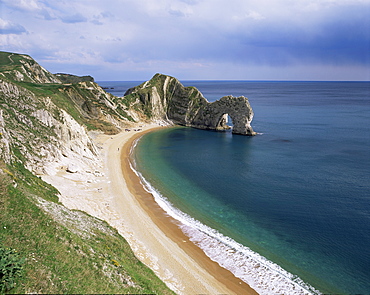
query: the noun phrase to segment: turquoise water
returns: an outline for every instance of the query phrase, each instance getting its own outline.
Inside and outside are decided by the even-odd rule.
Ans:
[[[150,184],[156,197],[169,201],[167,212],[181,210],[184,214],[177,212],[186,224],[183,229],[212,258],[241,277],[263,294],[300,294],[306,291],[294,291],[284,279],[293,282],[314,293],[318,290],[324,293],[337,294],[370,294],[370,87],[370,83],[352,82],[289,82],[187,81],[182,84],[196,86],[210,102],[225,95],[243,95],[248,97],[255,113],[252,125],[259,135],[251,137],[179,127],[167,129],[145,135],[139,142],[135,150],[136,168]],[[246,268],[256,263],[249,261],[255,254],[258,261],[258,274],[248,274]],[[274,292],[265,288],[262,283],[277,286]],[[259,282],[253,281],[257,275]],[[279,266],[290,273],[285,273]]]

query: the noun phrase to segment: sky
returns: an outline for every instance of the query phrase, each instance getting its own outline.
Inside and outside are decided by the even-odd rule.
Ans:
[[[0,50],[30,55],[40,64],[52,73],[68,73],[78,75],[91,75],[98,81],[147,81],[156,73],[168,74],[182,80],[319,80],[335,81],[370,80],[370,0],[103,0],[0,0]]]

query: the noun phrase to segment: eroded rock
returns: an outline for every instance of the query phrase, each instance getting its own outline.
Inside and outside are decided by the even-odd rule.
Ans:
[[[185,87],[175,78],[157,73],[152,79],[136,87],[130,89],[126,92],[125,97],[131,100],[139,100],[143,105],[143,111],[153,120],[162,120],[181,125],[202,129],[225,130],[230,128],[226,123],[225,118],[229,115],[233,122],[233,127],[232,132],[236,134],[249,135],[256,135],[250,124],[253,118],[253,111],[247,98],[243,96],[240,97],[226,96],[216,101],[211,103],[207,101],[199,90],[194,87]]]

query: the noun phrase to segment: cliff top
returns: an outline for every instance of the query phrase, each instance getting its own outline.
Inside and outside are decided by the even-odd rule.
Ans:
[[[57,74],[53,74],[63,83],[73,83],[71,84],[82,82],[94,82],[94,78],[93,77],[88,75],[84,76],[78,76],[70,74],[62,73],[55,73]]]
[[[12,81],[24,82],[41,83],[56,83],[60,84],[62,82],[60,80],[41,66],[32,58],[28,55],[24,54],[20,54],[5,52],[0,52],[0,75]]]

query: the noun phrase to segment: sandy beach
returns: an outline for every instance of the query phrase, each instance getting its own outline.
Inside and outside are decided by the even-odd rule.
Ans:
[[[130,150],[134,141],[147,132],[154,131],[159,125],[152,124],[140,127],[140,131],[132,129],[113,136],[99,134],[93,139],[100,150],[100,161],[90,162],[96,167],[89,167],[97,173],[86,173],[86,167],[78,173],[71,174],[65,171],[60,165],[55,167],[55,175],[42,177],[47,181],[57,187],[61,194],[60,201],[69,208],[82,210],[92,215],[105,220],[119,231],[122,236],[128,241],[137,257],[148,266],[173,290],[178,294],[257,294],[254,290],[231,273],[212,261],[196,246],[185,236],[177,225],[177,221],[167,215],[157,204],[150,193],[145,190],[136,174],[130,169],[129,158]]]

